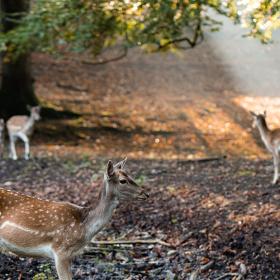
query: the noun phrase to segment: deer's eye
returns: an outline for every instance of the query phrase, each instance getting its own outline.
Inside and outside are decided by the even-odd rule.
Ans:
[[[126,184],[128,182],[124,179],[122,179],[118,182],[120,182],[120,184]]]

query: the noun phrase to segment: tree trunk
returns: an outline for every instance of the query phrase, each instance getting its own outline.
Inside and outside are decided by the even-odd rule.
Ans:
[[[27,113],[27,105],[38,105],[38,100],[35,95],[33,85],[33,79],[31,73],[31,68],[30,53],[19,56],[15,61],[11,61],[7,63],[2,63],[2,80],[0,92],[0,115],[6,119],[13,115],[23,114]],[[8,32],[17,26],[17,23],[8,19],[10,18],[19,20],[21,16],[19,13],[29,12],[29,1],[25,0],[1,0],[1,11],[4,16],[2,21],[3,27],[3,32]],[[15,16],[11,14],[16,13]],[[1,56],[4,57],[5,53]]]

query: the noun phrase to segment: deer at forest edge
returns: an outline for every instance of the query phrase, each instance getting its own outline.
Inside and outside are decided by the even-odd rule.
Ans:
[[[3,119],[0,119],[0,159],[3,156],[4,152],[4,134],[5,124]]]
[[[279,129],[270,130],[267,125],[266,120],[266,111],[262,114],[257,114],[253,112],[249,112],[252,114],[253,118],[253,127],[257,127],[260,133],[262,141],[264,142],[265,146],[270,153],[272,154],[273,158],[274,172],[274,176],[272,182],[272,184],[277,184],[279,177],[279,161],[280,139],[280,129],[278,128]]]
[[[7,128],[10,141],[10,154],[9,154],[12,159],[17,160],[17,157],[15,145],[17,139],[21,139],[24,142],[25,146],[25,153],[24,157],[27,161],[29,159],[30,153],[29,137],[33,132],[35,121],[39,120],[40,118],[40,106],[31,107],[27,106],[30,111],[30,116],[20,115],[12,116],[7,122]]]
[[[104,175],[103,186],[100,192],[97,207],[82,207],[66,202],[57,202],[39,199],[0,188],[0,247],[5,250],[12,252],[18,255],[29,256],[38,256],[47,257],[54,259],[57,272],[60,280],[72,280],[71,265],[72,258],[81,253],[83,249],[102,228],[108,223],[112,216],[114,210],[120,202],[126,202],[130,200],[144,200],[148,198],[148,194],[132,179],[124,169],[125,160],[114,165],[109,161]]]

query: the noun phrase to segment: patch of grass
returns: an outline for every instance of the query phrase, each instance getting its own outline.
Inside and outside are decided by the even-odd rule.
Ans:
[[[241,169],[243,170],[240,170],[235,174],[240,177],[245,176],[253,176],[255,175],[255,171],[246,169]]]
[[[92,163],[89,157],[87,156],[83,156],[83,159],[81,161],[77,162],[76,162],[71,159],[66,160],[63,162],[63,166],[66,171],[72,174],[74,174],[78,172],[79,170],[84,169],[90,168],[92,167]]]
[[[33,277],[33,280],[55,280],[54,275],[53,277],[52,272],[50,264],[42,264],[40,267],[41,272],[37,274]]]
[[[147,176],[146,176],[142,174],[138,175],[135,179],[135,181],[139,186],[140,184],[140,186],[144,184],[147,179]]]
[[[64,169],[70,173],[75,173],[76,169],[76,165],[74,164],[72,160],[65,160],[63,163],[63,165]]]

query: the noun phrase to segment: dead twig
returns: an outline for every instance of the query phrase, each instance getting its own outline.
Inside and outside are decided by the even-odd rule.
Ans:
[[[216,279],[216,280],[220,280],[225,278],[229,276],[234,277],[240,277],[240,276],[242,277],[237,279],[242,279],[243,277],[243,275],[239,273],[226,273],[224,274]]]
[[[68,84],[64,84],[60,82],[57,82],[56,85],[61,88],[73,91],[82,92],[87,92],[88,90],[88,88],[83,88],[76,86]]]
[[[169,243],[163,241],[159,239],[153,239],[143,240],[137,239],[139,240],[121,240],[103,241],[94,241],[96,240],[91,241],[91,244],[100,245],[114,245],[131,244],[159,244],[168,247],[175,247],[175,246]]]
[[[204,265],[203,265],[195,271],[191,273],[189,280],[194,280],[198,279],[199,274],[203,272],[208,270],[209,269],[214,265],[214,261],[212,261],[214,260],[210,261]]]
[[[247,274],[247,269],[245,265],[246,264],[240,263],[239,270],[240,274],[244,276]]]

